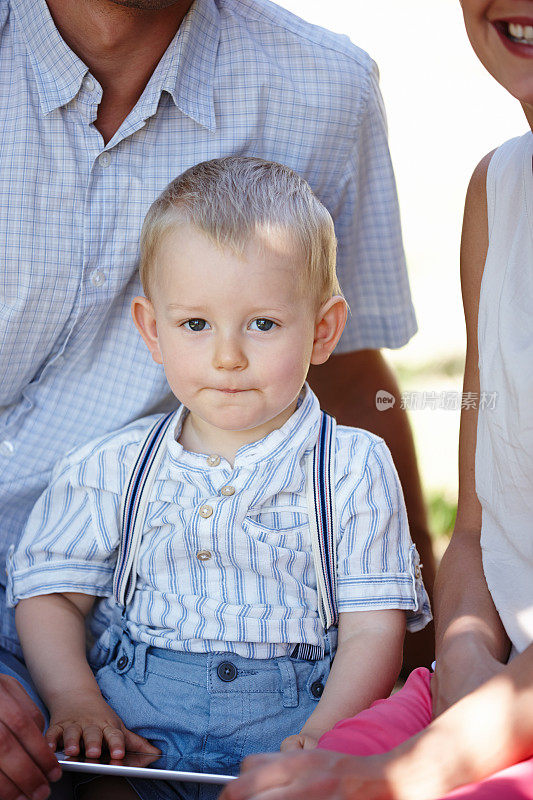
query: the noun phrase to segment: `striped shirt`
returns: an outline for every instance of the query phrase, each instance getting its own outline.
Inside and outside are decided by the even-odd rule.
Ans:
[[[346,39],[310,25],[265,0],[196,0],[136,105],[106,146],[93,123],[102,94],[101,86],[57,32],[44,0],[0,0],[0,563],[4,562],[9,544],[17,541],[32,507],[48,481],[53,464],[69,450],[143,416],[171,407],[163,370],[153,362],[131,323],[128,305],[140,289],[137,273],[141,222],[151,202],[170,180],[198,161],[231,154],[254,155],[286,163],[305,177],[333,215],[339,242],[338,265],[340,280],[353,313],[342,339],[339,350],[402,346],[414,332],[415,325],[402,250],[398,209],[376,69],[370,58]],[[12,614],[3,607],[0,569],[0,644],[17,650]]]
[[[238,450],[233,468],[221,457],[185,451],[176,440],[186,411],[181,406],[165,440],[166,452],[155,481],[146,517],[137,570],[137,590],[126,613],[131,638],[158,647],[197,652],[229,651],[250,657],[266,658],[286,654],[295,642],[323,646],[324,631],[318,615],[316,585],[306,499],[306,460],[317,439],[321,408],[309,387],[300,406],[282,428]],[[120,504],[128,474],[154,417],[139,421],[70,455],[56,467],[51,485],[34,508],[20,544],[10,560],[9,602],[22,598],[58,591],[76,591],[110,598],[120,532]],[[337,428],[335,479],[338,522],[338,607],[340,612],[380,609],[406,609],[410,629],[422,627],[429,618],[429,604],[422,584],[416,553],[410,539],[401,489],[388,449],[381,439],[361,429]]]

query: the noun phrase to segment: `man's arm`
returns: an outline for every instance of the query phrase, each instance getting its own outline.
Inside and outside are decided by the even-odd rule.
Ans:
[[[405,410],[401,409],[399,401],[400,391],[394,374],[379,350],[364,350],[332,356],[325,364],[310,369],[309,381],[320,400],[322,407],[334,415],[340,424],[364,428],[382,437],[390,449],[401,482],[408,514],[411,536],[417,547],[423,566],[424,583],[431,599],[433,585],[435,577],[435,564],[410,424]],[[412,668],[423,665],[430,666],[433,659],[433,626],[429,625],[414,636],[406,636],[405,667]],[[383,412],[376,409],[376,392],[381,389],[388,391],[398,399],[394,406]]]
[[[462,411],[459,453],[459,498],[457,519],[451,543],[443,558],[436,584],[437,676],[433,689],[435,713],[440,713],[500,670],[509,653],[509,643],[487,586],[482,565],[480,541],[481,527],[481,507],[475,491],[475,460],[477,425],[477,409],[466,409]],[[467,334],[467,351],[463,391],[480,393],[477,332],[480,289],[488,243],[486,193],[486,175],[492,153],[480,162],[471,179],[466,200],[461,249],[461,277]]]

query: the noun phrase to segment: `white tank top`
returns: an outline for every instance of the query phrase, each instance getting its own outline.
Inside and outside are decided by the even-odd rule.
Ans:
[[[482,508],[481,544],[484,570],[489,589],[515,652],[524,650],[533,640],[533,170],[533,133],[506,142],[494,153],[488,169],[487,187],[489,246],[481,285],[478,328],[480,380],[480,395],[476,458],[476,488]]]

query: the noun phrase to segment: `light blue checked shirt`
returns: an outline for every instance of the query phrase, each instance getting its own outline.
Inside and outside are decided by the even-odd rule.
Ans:
[[[353,313],[339,349],[398,347],[416,330],[404,265],[396,196],[376,69],[370,58],[345,38],[312,26],[264,0],[196,0],[138,102],[107,146],[94,125],[102,87],[60,37],[43,0],[0,0],[0,564],[4,563],[8,546],[18,539],[34,502],[47,484],[52,465],[70,449],[166,406],[169,391],[161,368],[154,364],[130,320],[129,302],[140,290],[137,274],[139,230],[148,206],[171,179],[198,161],[234,153],[259,156],[286,163],[302,174],[333,214],[339,241],[339,276]],[[17,651],[12,614],[3,608],[3,579],[0,573],[0,643]]]
[[[166,435],[166,452],[157,474],[147,511],[137,570],[137,590],[128,609],[127,624],[131,639],[164,648],[197,652],[228,651],[249,657],[267,658],[287,654],[295,643],[323,646],[324,631],[319,618],[306,493],[306,459],[316,442],[321,421],[318,399],[307,386],[303,402],[285,425],[261,440],[238,449],[233,469],[224,458],[185,451],[177,441],[186,410],[181,407]],[[110,597],[120,535],[120,506],[128,475],[154,417],[134,423],[69,455],[55,468],[51,485],[35,506],[21,541],[10,562],[9,601],[60,591],[72,591]],[[406,609],[409,629],[418,630],[430,619],[428,599],[422,584],[417,553],[411,542],[401,488],[388,448],[381,439],[361,429],[338,427],[334,471],[339,532],[337,552],[338,608],[340,612],[379,609]]]

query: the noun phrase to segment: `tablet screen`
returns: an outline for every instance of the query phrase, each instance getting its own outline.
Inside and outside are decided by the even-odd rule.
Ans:
[[[87,758],[83,755],[73,756],[67,756],[62,752],[57,752],[56,756],[62,768],[66,771],[83,772],[88,773],[121,775],[125,777],[157,779],[171,781],[181,781],[220,784],[225,784],[235,779],[235,776],[194,772],[179,769],[179,759],[171,759],[165,756],[157,756],[131,752],[126,753],[125,757],[119,760],[110,758],[109,753],[104,753],[99,759]]]

